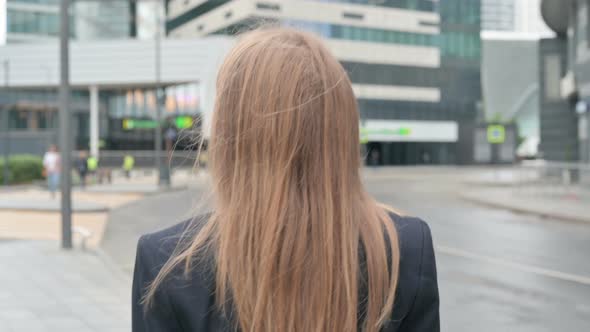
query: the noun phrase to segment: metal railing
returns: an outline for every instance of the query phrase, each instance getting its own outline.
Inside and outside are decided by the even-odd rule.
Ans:
[[[99,166],[116,169],[122,167],[125,156],[129,155],[134,158],[134,168],[154,168],[156,165],[156,153],[153,151],[100,151],[99,156]],[[190,168],[195,167],[198,155],[198,151],[175,151],[171,152],[163,151],[159,154],[162,163],[173,169],[178,168]],[[202,155],[201,157],[202,164],[204,159]]]

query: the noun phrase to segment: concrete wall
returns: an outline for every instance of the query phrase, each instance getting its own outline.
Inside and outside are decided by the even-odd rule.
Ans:
[[[153,85],[156,79],[155,66],[155,42],[151,40],[108,40],[104,41],[72,42],[70,52],[70,81],[73,86],[87,86],[91,85],[108,86],[130,86]],[[217,65],[232,44],[231,38],[219,36],[191,39],[166,39],[162,41],[161,50],[162,75],[161,82],[165,84],[173,84],[185,82],[203,81],[214,77]],[[9,60],[10,66],[9,87],[38,87],[57,86],[59,78],[59,58],[58,45],[55,41],[45,43],[21,44],[8,45],[0,47],[0,59]],[[0,77],[4,77],[4,69],[0,66]]]

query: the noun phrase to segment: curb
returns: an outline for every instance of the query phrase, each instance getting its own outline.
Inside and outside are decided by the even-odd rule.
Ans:
[[[0,206],[0,211],[5,212],[34,212],[55,213],[59,213],[61,212],[60,208],[55,209],[45,208],[14,208],[10,207],[2,208]],[[111,211],[108,207],[102,207],[98,208],[82,209],[83,210],[72,208],[72,213],[103,213]]]
[[[154,190],[155,191],[139,191],[129,190],[107,191],[96,191],[90,190],[78,191],[92,194],[103,195],[118,194],[127,195],[131,194],[136,195],[150,196],[155,195],[172,192],[182,191],[188,189],[188,186],[175,186],[170,188]]]
[[[10,193],[10,192],[26,190],[33,188],[38,188],[38,186],[36,186],[33,184],[22,184],[17,185],[11,185],[5,186],[1,185],[0,188],[0,193]]]
[[[461,193],[457,195],[463,200],[483,206],[499,209],[506,210],[516,213],[531,215],[546,219],[555,219],[568,222],[583,224],[590,224],[590,219],[583,218],[569,215],[565,215],[557,213],[549,213],[541,211],[532,210],[512,205],[493,202],[463,194]]]

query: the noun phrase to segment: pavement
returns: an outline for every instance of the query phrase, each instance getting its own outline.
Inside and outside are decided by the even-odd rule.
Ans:
[[[0,331],[7,332],[45,332],[59,331],[64,332],[125,332],[131,330],[130,296],[131,280],[129,275],[121,273],[119,269],[95,252],[74,250],[70,251],[61,251],[55,241],[29,241],[23,240],[7,241],[0,241],[0,263],[2,267],[0,275],[0,297]]]
[[[575,222],[590,223],[590,215],[588,208],[590,204],[590,184],[584,183],[563,184],[561,179],[542,177],[539,171],[531,168],[500,167],[496,169],[486,170],[465,176],[463,181],[466,185],[458,193],[459,197],[465,200],[482,205],[545,218]]]
[[[189,186],[195,186],[202,181],[202,177],[193,173],[189,169],[175,171],[172,178],[172,186],[168,188],[159,188],[155,183],[157,182],[155,174],[145,174],[140,170],[136,171],[130,179],[120,176],[115,176],[111,184],[92,184],[85,188],[75,187],[72,193],[73,212],[72,221],[74,228],[88,234],[87,245],[95,249],[101,242],[110,211],[150,195],[166,192],[172,192],[185,189]],[[46,190],[37,186],[13,186],[0,191],[0,238],[11,239],[26,239],[59,240],[61,233],[60,200],[59,194],[53,199]],[[74,240],[80,242],[83,238],[79,232],[74,234]]]
[[[111,185],[90,185],[83,190],[75,188],[72,193],[74,207],[72,216],[74,249],[65,251],[58,248],[61,234],[61,218],[59,212],[59,196],[54,199],[43,189],[33,185],[4,188],[0,192],[0,286],[0,331],[97,331],[104,332],[129,331],[131,327],[130,299],[131,291],[131,269],[124,270],[98,246],[102,241],[110,210],[122,208],[126,205],[158,193],[173,193],[201,180],[187,172],[177,172],[172,178],[174,186],[163,190],[157,189],[155,176],[135,176],[131,179],[117,177]],[[136,242],[127,239],[119,239],[134,246]]]
[[[469,201],[491,207],[508,210],[519,213],[535,215],[540,217],[575,222],[590,223],[590,201],[577,195],[565,192],[561,194],[550,194],[546,192],[551,189],[543,188],[538,188],[538,191],[533,193],[528,190],[524,190],[521,188],[484,188],[471,189],[460,193],[460,197]]]
[[[0,210],[25,211],[55,212],[59,212],[61,208],[61,205],[59,197],[50,197],[47,193],[43,193],[38,199],[31,199],[31,196],[38,193],[37,191],[24,191],[16,194],[8,195],[1,195],[9,197],[2,197],[0,201]],[[108,211],[108,206],[91,201],[81,201],[77,197],[72,200],[72,212],[79,213],[105,212]]]
[[[61,235],[61,216],[59,212],[60,200],[59,195],[53,200],[45,190],[35,188],[30,188],[23,190],[0,193],[0,238],[9,239],[42,240],[59,240]],[[86,244],[95,249],[101,241],[108,218],[108,210],[124,205],[143,197],[137,194],[119,194],[113,193],[108,195],[83,192],[73,192],[73,204],[72,223],[74,227],[90,234]],[[83,239],[77,232],[73,237],[77,243]]]

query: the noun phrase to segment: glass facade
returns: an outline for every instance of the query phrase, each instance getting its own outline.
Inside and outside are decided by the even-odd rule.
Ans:
[[[41,35],[58,36],[59,34],[59,14],[55,13],[51,13],[28,11],[24,11],[12,9],[8,9],[7,14],[7,33],[20,33]]]
[[[448,72],[435,68],[417,67],[396,65],[376,64],[344,61],[341,63],[347,72],[352,82],[362,84],[389,85],[400,85],[426,87],[437,87],[449,80],[450,76]]]
[[[318,22],[298,20],[290,20],[281,20],[281,25],[298,28],[299,29],[313,32],[325,38],[346,40],[361,41],[390,44],[399,44],[430,47],[438,47],[438,35],[430,34],[425,34],[391,30],[350,26],[340,25]],[[272,20],[261,18],[255,18],[251,17],[214,32],[213,34],[230,35],[238,34],[249,30],[257,26],[273,22]]]
[[[122,89],[120,90],[99,90],[99,118],[100,137],[105,143],[105,149],[153,149],[154,139],[154,127],[146,128],[124,128],[123,123],[130,120],[135,121],[144,119],[153,124],[156,113],[156,94],[154,89]],[[0,110],[7,109],[9,119],[8,126],[13,131],[33,131],[55,130],[58,125],[58,93],[54,90],[14,90],[10,91],[0,91]],[[189,123],[198,129],[201,109],[200,96],[201,92],[199,84],[189,83],[166,87],[163,108],[163,117],[169,126],[173,125],[177,126]],[[75,139],[75,148],[80,149],[88,149],[90,122],[89,117],[90,99],[88,90],[72,90],[71,95],[71,106],[73,135]]]
[[[155,118],[157,108],[157,97],[156,90],[152,89],[128,89],[130,90],[111,91],[108,95],[107,107],[111,118],[125,118],[129,117],[138,118]],[[164,115],[185,115],[198,114],[200,111],[200,85],[193,83],[167,87],[165,92],[164,107]]]
[[[132,15],[131,10],[132,6],[130,0],[106,1],[86,0],[72,2],[72,10],[74,18],[73,25],[76,31],[76,38],[83,40],[126,38],[131,36],[131,31],[132,23],[135,19]],[[144,18],[138,17],[139,21]]]
[[[135,32],[136,18],[133,12],[132,0],[111,1],[91,0],[72,1],[70,13],[70,37],[86,40],[108,38],[126,38],[132,36]],[[7,29],[9,42],[25,42],[30,40],[29,36],[35,38],[44,37],[58,37],[60,27],[59,0],[9,0],[7,7]]]
[[[45,4],[56,5],[60,3],[60,0],[9,0],[6,2],[11,3],[21,3],[40,4]]]
[[[173,19],[166,22],[166,32],[168,33],[173,30],[212,10],[232,0],[210,0],[208,1],[203,1],[203,3],[193,8]]]
[[[435,11],[435,1],[431,0],[384,0],[380,1],[370,0],[316,0],[319,1],[326,2],[345,3],[349,3],[365,5],[371,5],[385,7],[405,9],[413,10],[426,11]]]
[[[457,32],[456,31],[445,33],[440,35],[440,48],[442,56],[450,56],[464,58],[471,58],[476,59],[481,57],[481,40],[479,34],[467,32]]]
[[[441,29],[440,42],[441,56],[464,58],[477,59],[481,58],[481,41],[480,37],[481,23],[481,16],[480,1],[476,0],[455,0],[453,1],[444,1],[440,2]]]
[[[57,101],[58,97],[57,91],[48,89],[46,90],[13,90],[5,91],[0,93],[0,106],[9,110],[9,128],[15,130],[20,130],[25,129],[36,130],[53,129],[57,127],[58,117],[57,113],[58,107]],[[86,110],[89,102],[88,98],[88,94],[82,91],[75,90],[71,92],[72,104],[72,110],[77,118],[78,113]]]
[[[431,34],[425,34],[401,31],[340,25],[326,23],[296,20],[283,20],[283,25],[295,27],[314,32],[325,38],[373,42],[391,44],[401,44],[419,46],[438,47],[437,35]]]

